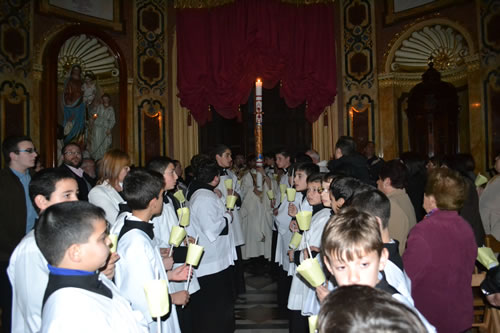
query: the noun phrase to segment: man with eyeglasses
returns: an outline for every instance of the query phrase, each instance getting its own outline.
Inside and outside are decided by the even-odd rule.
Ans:
[[[5,332],[10,332],[11,310],[11,289],[6,272],[10,255],[26,233],[33,229],[37,214],[30,200],[28,187],[31,180],[29,169],[34,166],[37,153],[32,141],[28,136],[13,136],[7,138],[3,141],[2,148],[3,155],[6,167],[0,170],[0,307],[2,310],[2,327]]]
[[[79,201],[88,201],[88,194],[92,187],[93,182],[92,177],[85,173],[81,167],[83,159],[80,146],[75,143],[68,143],[61,150],[63,161],[60,168],[64,170],[69,174],[77,181],[79,190],[78,197]]]

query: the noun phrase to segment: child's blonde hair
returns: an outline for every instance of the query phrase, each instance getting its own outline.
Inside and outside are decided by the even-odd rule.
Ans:
[[[341,210],[341,211],[330,219],[324,229],[321,242],[321,255],[330,261],[334,258],[342,262],[344,258],[349,261],[374,251],[380,256],[383,249],[383,243],[378,222],[375,217],[367,213],[363,212],[351,207]]]

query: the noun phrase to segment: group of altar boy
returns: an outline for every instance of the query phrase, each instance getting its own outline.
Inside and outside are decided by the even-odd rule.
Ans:
[[[46,169],[34,175],[29,184],[29,195],[39,216],[34,229],[23,238],[10,261],[18,270],[9,272],[10,281],[23,280],[24,284],[13,284],[13,332],[231,332],[235,330],[234,305],[238,295],[244,288],[241,260],[263,255],[279,265],[278,296],[281,304],[290,310],[290,332],[304,332],[308,330],[308,317],[318,315],[321,303],[335,287],[353,284],[364,284],[384,290],[409,307],[419,323],[429,331],[435,330],[413,307],[408,278],[402,269],[396,243],[383,244],[383,235],[388,233],[373,215],[387,220],[389,200],[379,192],[350,177],[330,187],[335,176],[320,172],[320,167],[308,158],[297,157],[293,162],[289,153],[283,150],[268,158],[267,168],[247,167],[243,173],[234,172],[230,148],[218,144],[210,155],[196,155],[191,161],[194,178],[184,193],[177,187],[174,161],[166,157],[153,158],[145,168],[133,168],[124,179],[121,193],[124,201],[116,221],[106,221],[103,209],[83,201],[77,201],[78,185],[72,177],[57,169]],[[330,255],[347,251],[338,244],[352,247],[347,253],[374,253],[370,263],[375,268],[358,283],[333,264],[336,260]],[[333,278],[314,287],[298,274],[297,267],[307,259],[317,260],[324,271],[329,271]],[[196,265],[185,263],[190,244],[203,246],[203,254]],[[186,237],[178,244],[170,238],[173,228],[184,228]],[[312,216],[306,229],[297,223],[297,215],[308,210]],[[166,281],[169,294],[162,298],[162,287],[152,288],[151,281]],[[181,208],[189,207],[189,221],[181,224]],[[341,206],[348,199],[352,199],[349,210],[340,213]],[[226,203],[231,195],[236,197],[235,206]],[[357,199],[353,194],[358,190],[363,191]],[[322,262],[318,253],[329,259]],[[349,237],[352,233],[366,237]]]

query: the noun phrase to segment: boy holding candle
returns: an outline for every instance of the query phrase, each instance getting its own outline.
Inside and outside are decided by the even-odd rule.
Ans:
[[[292,218],[289,227],[292,232],[303,232],[299,230],[295,215],[300,211],[313,211],[313,206],[307,201],[307,179],[310,175],[319,173],[319,167],[313,163],[306,162],[304,163],[298,163],[293,166],[293,186],[296,192],[295,199],[288,204],[288,215]],[[301,316],[300,309],[296,309],[297,306],[291,306],[289,299],[288,305],[288,309],[292,310],[290,313],[290,332],[303,332],[304,329],[307,329],[307,320],[305,317]],[[294,274],[295,270],[294,250],[289,250],[288,254]],[[321,204],[321,200],[319,197],[319,204]],[[288,203],[284,202],[282,204],[286,205]]]
[[[388,260],[389,254],[383,243],[379,224],[374,216],[350,207],[341,211],[329,220],[323,232],[321,243],[321,255],[324,263],[333,278],[333,286],[365,285],[386,291],[417,313],[429,332],[435,332],[435,328],[417,311],[411,303],[392,286],[388,283],[383,272]]]
[[[100,208],[89,203],[88,202],[66,202],[51,206],[43,212],[37,225],[35,235],[37,244],[47,261],[50,273],[46,290],[43,299],[43,308],[41,332],[147,332],[147,326],[141,314],[132,310],[129,301],[122,297],[114,284],[103,275],[98,275],[95,271],[104,266],[109,256],[109,247],[111,243],[107,231],[107,224],[104,211]]]
[[[215,192],[220,180],[220,168],[214,160],[208,159],[199,159],[197,168],[196,177],[190,184],[187,197],[189,201],[190,215],[190,223],[187,229],[191,235],[198,237],[200,246],[204,246],[203,258],[196,269],[200,290],[192,296],[191,302],[193,318],[193,331],[197,333],[214,332],[234,332],[233,274],[231,269],[234,262],[236,251],[229,233],[229,227],[232,222],[232,213],[228,211],[219,197]]]
[[[307,178],[307,192],[306,197],[307,201],[312,208],[312,216],[309,229],[303,232],[302,238],[299,246],[293,253],[293,261],[297,267],[303,260],[308,259],[311,255],[314,257],[318,254],[319,250],[322,232],[325,225],[328,221],[331,214],[331,209],[323,207],[321,195],[323,191],[322,184],[323,176],[319,173],[312,173]],[[288,307],[291,311],[290,332],[302,332],[307,329],[307,318],[301,315],[301,311],[303,307],[305,296],[310,286],[301,279],[297,271],[293,277],[288,300]]]
[[[147,300],[143,288],[148,281],[158,279],[169,281],[186,281],[188,274],[188,267],[183,265],[173,270],[165,271],[171,268],[173,262],[171,257],[162,258],[153,230],[152,217],[161,213],[163,209],[163,195],[165,184],[162,174],[152,171],[138,168],[131,171],[124,180],[123,187],[123,194],[132,212],[125,216],[123,226],[118,223],[114,225],[112,233],[118,235],[117,251],[121,258],[116,266],[115,281],[117,286],[125,297],[132,303],[132,308],[140,310],[147,321],[150,332],[157,332],[157,322],[150,316]],[[163,332],[180,332],[176,309],[171,307],[169,314],[161,318],[161,327]],[[189,301],[189,295],[186,290],[170,294],[172,300],[169,304],[184,305]]]
[[[170,254],[168,248],[170,248],[169,241],[171,231],[174,226],[183,228],[179,224],[179,217],[176,211],[174,203],[176,200],[173,195],[169,192],[176,188],[176,182],[178,177],[175,171],[175,164],[173,160],[167,157],[160,156],[152,159],[147,165],[147,170],[155,171],[163,175],[165,186],[165,192],[163,198],[163,209],[161,215],[155,216],[152,220],[154,227],[155,238],[159,241],[160,250],[163,257],[172,256],[174,261],[173,269],[181,266],[186,262],[187,248],[187,241],[190,237],[186,238],[184,242],[182,242],[180,246],[170,250],[173,254]],[[176,305],[176,309],[181,330],[184,333],[188,333],[192,331],[192,322],[191,307],[189,303],[186,306]],[[190,295],[196,292],[200,289],[196,275],[194,272],[188,290]],[[170,292],[179,292],[185,290],[185,283],[170,281]]]
[[[36,244],[34,230],[31,230],[22,240],[15,249],[11,257],[7,271],[13,291],[12,333],[39,332],[41,324],[41,312],[43,296],[47,284],[49,272],[47,262]],[[72,176],[59,169],[47,168],[37,173],[31,180],[29,187],[30,197],[37,212],[42,212],[47,208],[57,203],[69,201],[77,201],[78,185]],[[114,264],[119,257],[115,254],[108,259],[106,270],[102,271],[110,280],[114,277]]]

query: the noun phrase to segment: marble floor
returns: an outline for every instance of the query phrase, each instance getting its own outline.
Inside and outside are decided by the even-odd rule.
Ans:
[[[236,329],[235,333],[288,333],[288,320],[279,316],[277,301],[277,285],[270,274],[271,270],[271,266],[262,261],[251,264],[245,263],[245,273],[246,293],[241,295],[235,306]]]

